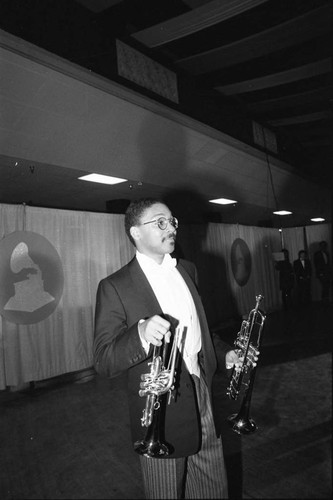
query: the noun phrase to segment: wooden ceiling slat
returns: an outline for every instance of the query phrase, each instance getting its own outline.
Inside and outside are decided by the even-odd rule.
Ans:
[[[214,25],[231,18],[257,6],[268,0],[225,0],[222,2],[219,0],[214,0],[189,12],[135,33],[131,36],[145,45],[151,48],[163,45],[170,42],[189,35]]]
[[[305,114],[294,116],[286,118],[273,120],[269,120],[267,123],[273,126],[278,126],[289,125],[319,121],[325,119],[332,118],[332,114],[328,109],[327,111]]]
[[[331,7],[328,5],[312,10],[303,15],[257,34],[242,39],[236,42],[188,57],[180,59],[175,62],[181,68],[195,74],[201,74],[218,70],[224,68],[266,55],[304,42],[325,34],[331,29]]]
[[[225,95],[232,95],[251,92],[284,84],[289,83],[303,79],[309,78],[332,71],[332,62],[330,57],[322,60],[285,71],[269,75],[224,86],[215,87],[215,89],[221,92]]]
[[[322,147],[330,147],[332,143],[332,141],[329,137],[328,139],[320,139],[315,141],[311,141],[305,140],[304,141],[302,144],[302,146],[308,149]]]
[[[95,13],[99,13],[121,2],[123,0],[75,0],[91,11]]]
[[[313,103],[327,100],[332,99],[333,91],[333,86],[327,86],[329,87],[320,88],[310,91],[277,98],[263,101],[259,101],[247,105],[247,110],[258,114],[262,113],[266,113],[269,111],[280,110],[284,108],[290,108],[300,106],[308,106]]]

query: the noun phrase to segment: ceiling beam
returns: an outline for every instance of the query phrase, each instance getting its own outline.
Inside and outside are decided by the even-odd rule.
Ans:
[[[150,48],[157,47],[178,39],[192,34],[231,18],[257,6],[268,0],[224,0],[222,3],[221,0],[213,0],[184,14],[132,34],[132,37]]]
[[[273,126],[280,126],[297,124],[318,121],[332,118],[332,114],[330,110],[326,110],[328,111],[324,111],[313,113],[299,115],[285,118],[273,120],[269,120],[267,123]]]
[[[221,92],[225,95],[232,95],[251,92],[284,84],[290,83],[322,74],[328,73],[332,71],[332,62],[330,57],[322,60],[301,66],[285,71],[280,72],[262,77],[244,81],[224,86],[215,87],[216,90]]]
[[[323,87],[313,90],[296,94],[289,95],[261,101],[253,102],[247,105],[247,110],[258,114],[276,110],[280,111],[284,108],[295,108],[298,106],[306,106],[308,107],[313,104],[327,101],[327,106],[329,105],[329,101],[332,97],[333,86],[328,86],[327,87]]]
[[[257,58],[304,42],[323,35],[331,30],[331,7],[326,5],[312,10],[298,17],[256,34],[226,45],[185,58],[177,60],[175,64],[193,74],[201,74],[214,71]]]

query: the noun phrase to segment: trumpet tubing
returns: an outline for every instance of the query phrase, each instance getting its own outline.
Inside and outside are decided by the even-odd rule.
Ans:
[[[146,403],[144,411],[143,409],[143,414],[141,418],[141,425],[146,427],[150,426],[153,420],[154,411],[159,408],[160,402],[159,403],[158,398],[159,397],[154,394],[148,394],[146,398]]]

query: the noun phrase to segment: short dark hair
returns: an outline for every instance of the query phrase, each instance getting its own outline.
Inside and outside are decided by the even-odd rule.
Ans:
[[[158,203],[166,204],[162,200],[155,198],[141,198],[143,199],[134,200],[130,203],[125,213],[125,220],[124,222],[125,226],[125,230],[128,237],[133,245],[136,246],[134,241],[130,233],[131,226],[135,226],[140,224],[141,218],[145,211],[152,206]]]

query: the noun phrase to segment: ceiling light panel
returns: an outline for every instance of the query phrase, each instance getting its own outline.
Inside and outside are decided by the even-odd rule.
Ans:
[[[292,213],[292,212],[285,210],[278,210],[280,211],[275,211],[273,212],[274,214],[283,216],[287,215],[291,215]]]
[[[224,198],[217,198],[219,199],[215,199],[209,200],[209,202],[223,205],[227,205],[237,203],[237,201]]]
[[[125,182],[128,180],[120,178],[104,175],[92,173],[78,178],[80,180],[84,180],[86,181],[98,183],[107,184],[111,185],[120,183]]]

